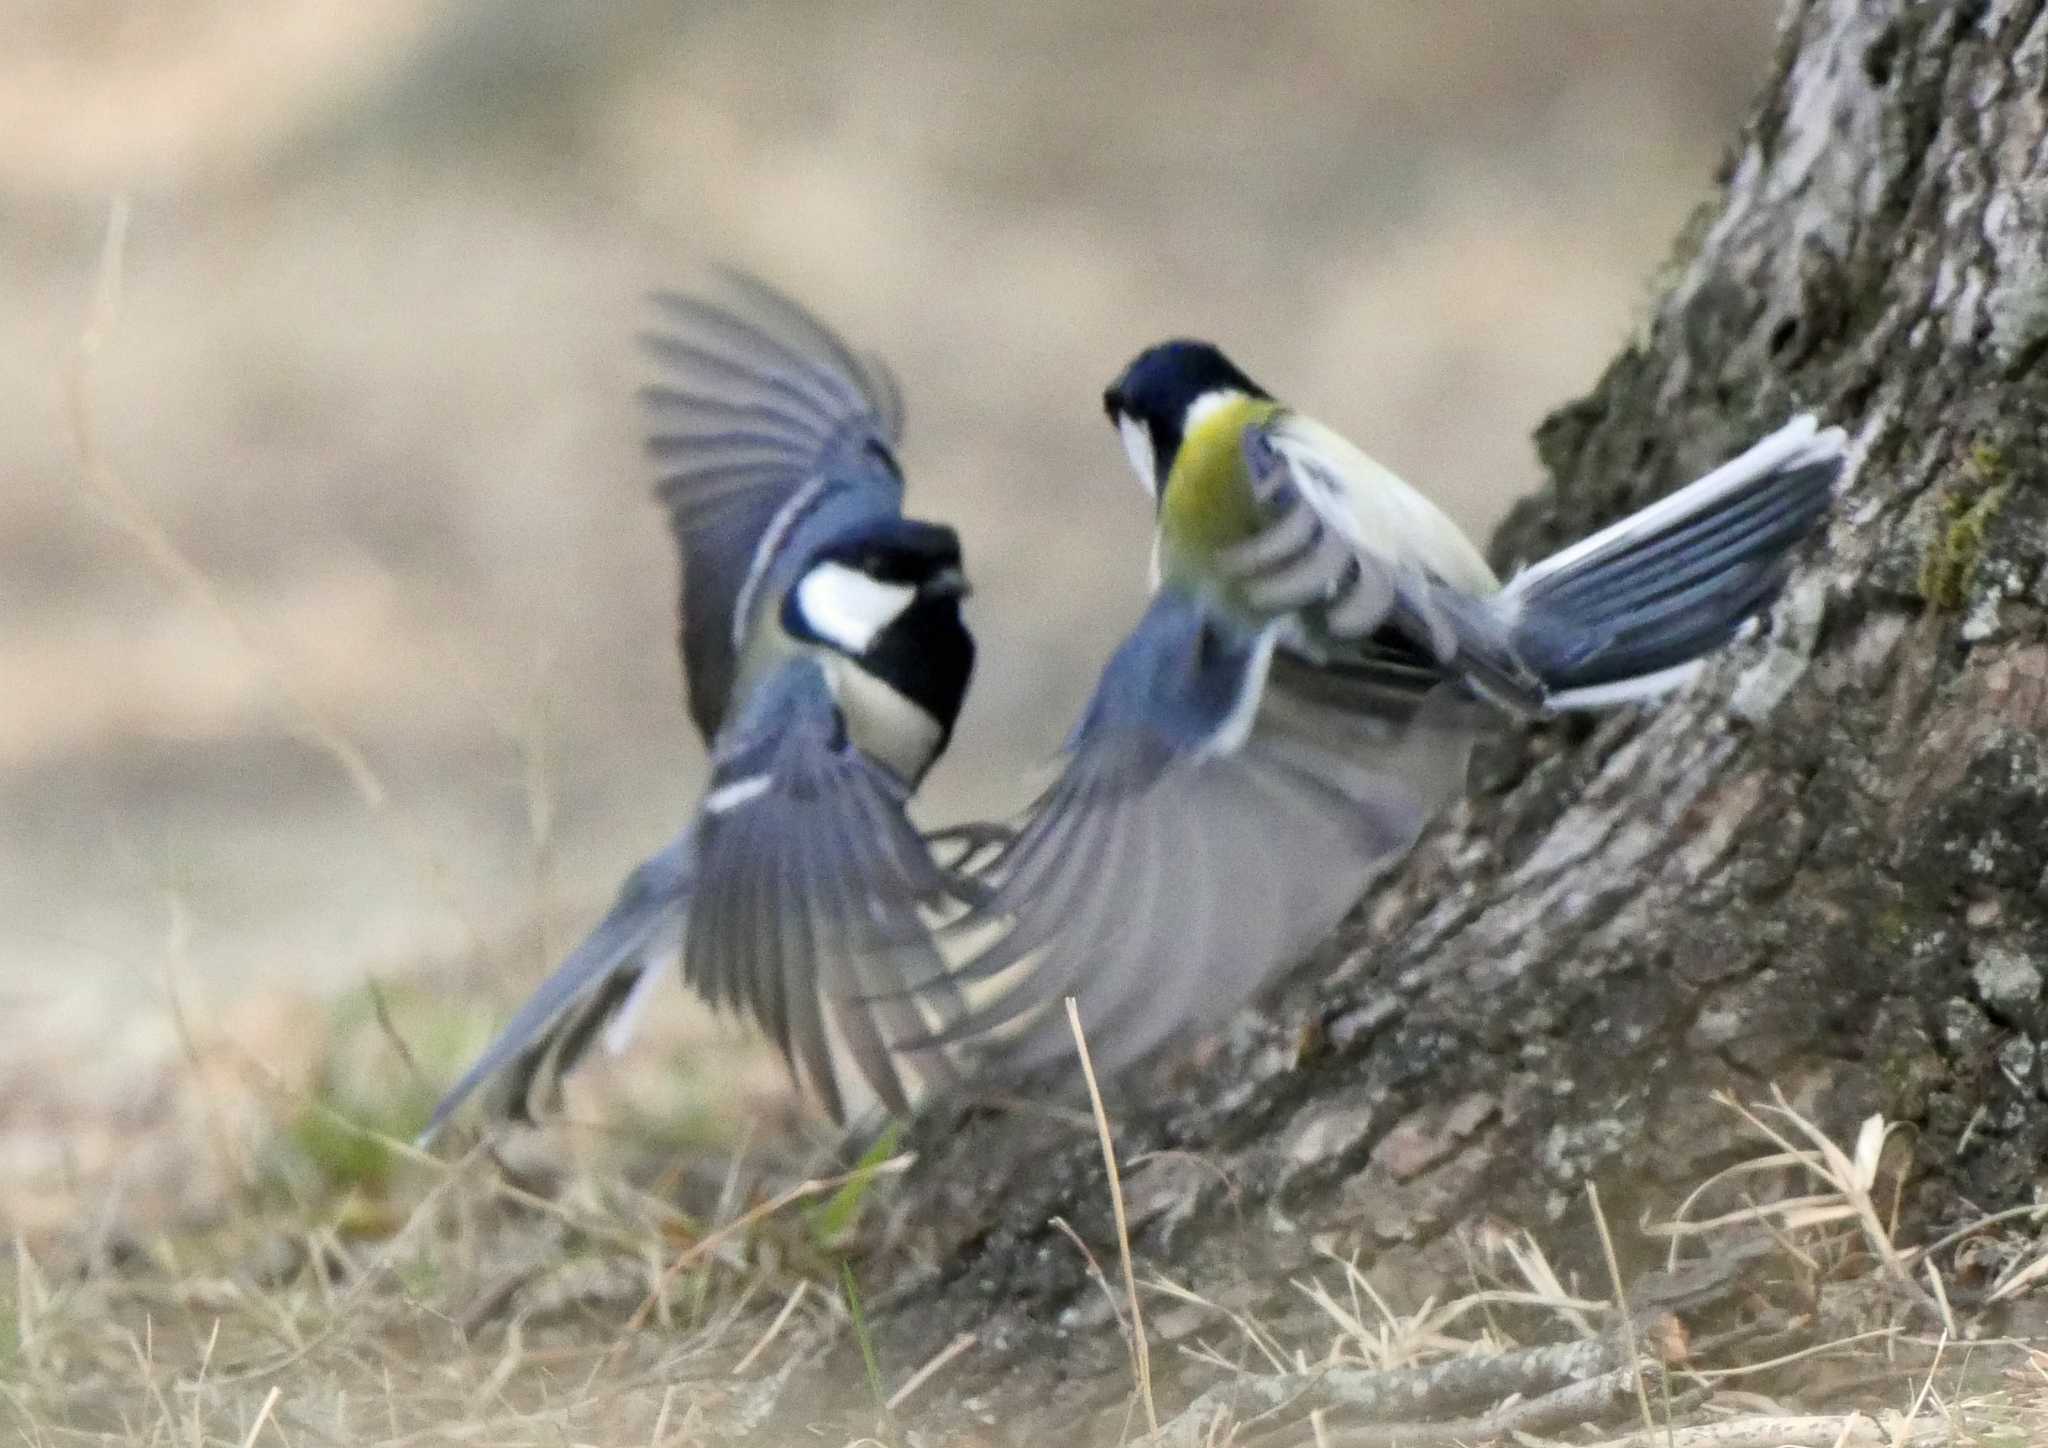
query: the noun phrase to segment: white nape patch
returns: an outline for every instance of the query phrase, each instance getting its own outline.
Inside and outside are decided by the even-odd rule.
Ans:
[[[765,794],[773,785],[773,778],[765,773],[745,778],[713,790],[704,799],[704,809],[714,815],[728,812]]]
[[[1189,405],[1183,417],[1183,438],[1189,436],[1211,416],[1227,405],[1243,400],[1246,394],[1236,388],[1210,390],[1197,396]]]
[[[913,601],[917,591],[912,585],[884,583],[839,563],[825,562],[811,569],[798,584],[798,606],[815,634],[854,656],[865,652],[878,634],[905,611]]]
[[[1128,415],[1118,415],[1118,429],[1130,464],[1149,497],[1156,498],[1158,490],[1155,453],[1149,431],[1141,421]]]

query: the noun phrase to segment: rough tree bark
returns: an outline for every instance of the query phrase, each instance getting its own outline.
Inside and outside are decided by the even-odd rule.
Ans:
[[[1466,1278],[1459,1232],[1490,1217],[1542,1229],[1583,1208],[1588,1179],[1624,1228],[1755,1146],[1711,1091],[1758,1097],[1773,1083],[1838,1136],[1874,1110],[1918,1128],[1911,1211],[1924,1224],[2032,1200],[2048,1172],[2048,573],[2048,0],[1793,0],[1766,94],[1727,166],[1724,189],[1684,239],[1652,317],[1590,395],[1544,422],[1537,445],[1553,481],[1500,529],[1496,563],[1537,555],[1700,472],[1804,406],[1850,427],[1853,481],[1827,537],[1776,609],[1767,640],[1735,647],[1705,680],[1660,710],[1508,736],[1480,762],[1471,800],[1440,823],[1319,959],[1199,1065],[1153,1073],[1115,1108],[1138,1257],[1228,1304],[1279,1303],[1316,1242],[1361,1252],[1379,1282],[1421,1293]],[[894,1209],[924,1273],[901,1280],[874,1314],[875,1346],[906,1368],[972,1328],[984,1367],[1056,1359],[1080,1391],[1092,1377],[1113,1401],[1128,1387],[1123,1344],[1078,1252],[1051,1222],[1065,1217],[1109,1264],[1115,1251],[1102,1163],[1091,1133],[1029,1112],[982,1110],[914,1130],[921,1165]],[[1043,1376],[1020,1368],[1016,1388],[1042,1393]]]

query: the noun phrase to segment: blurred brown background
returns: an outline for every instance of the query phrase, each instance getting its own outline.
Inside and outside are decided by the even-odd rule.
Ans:
[[[1048,758],[1141,593],[1147,512],[1098,409],[1099,387],[1142,342],[1202,333],[1482,527],[1536,478],[1527,434],[1545,410],[1584,389],[1644,311],[1651,281],[1769,63],[1771,0],[1333,0],[1319,4],[553,4],[546,0],[182,0],[75,6],[15,1],[0,67],[0,907],[0,1004],[14,1040],[69,1041],[83,1071],[114,1072],[125,1043],[169,1033],[168,980],[196,1019],[274,1035],[296,1018],[274,1002],[422,967],[524,985],[690,807],[702,757],[683,720],[671,644],[674,567],[636,448],[634,329],[643,293],[702,257],[732,258],[781,283],[895,365],[906,387],[914,504],[963,527],[985,664],[954,754],[929,789],[928,820],[1020,802],[1019,773]],[[117,526],[83,483],[62,407],[66,362],[90,313],[111,195],[130,200],[119,310],[89,380],[106,459],[243,622],[251,649]],[[360,747],[390,797],[377,811],[279,702],[282,683]]]

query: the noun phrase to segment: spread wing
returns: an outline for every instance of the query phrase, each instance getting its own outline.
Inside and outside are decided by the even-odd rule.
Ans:
[[[603,919],[526,1002],[434,1110],[419,1142],[427,1145],[469,1096],[489,1082],[493,1114],[531,1120],[529,1103],[537,1084],[552,1094],[609,1021],[630,1025],[628,1005],[672,962],[681,941],[683,915],[692,891],[693,828],[635,869]]]
[[[661,325],[641,338],[662,369],[658,380],[641,391],[653,429],[646,445],[662,471],[656,493],[667,508],[683,566],[680,639],[690,712],[708,742],[714,737],[730,706],[739,642],[746,634],[762,577],[775,560],[776,546],[829,489],[871,493],[878,509],[898,509],[903,485],[893,454],[903,423],[898,389],[880,362],[858,356],[798,304],[758,280],[723,272],[703,294],[658,294]]]
[[[891,1045],[923,1037],[958,1016],[958,1000],[924,921],[924,911],[950,909],[955,888],[904,813],[909,787],[849,744],[820,662],[805,658],[785,664],[751,691],[744,710],[720,737],[699,825],[697,868],[683,943],[684,976],[708,1001],[750,1013],[836,1120],[846,1115],[838,1058],[842,1051],[890,1110],[906,1112],[912,1091]],[[907,1058],[924,1086],[956,1079],[943,1051],[912,1047]]]
[[[982,876],[988,893],[961,928],[993,937],[962,967],[958,981],[995,980],[996,990],[941,1039],[972,1039],[995,1070],[1026,1071],[1061,1059],[1073,1049],[1061,998],[1076,996],[1092,1053],[1106,1071],[1135,1062],[1182,1031],[1220,1018],[1249,1000],[1276,972],[1302,959],[1340,920],[1375,873],[1399,857],[1444,800],[1461,790],[1472,731],[1464,710],[1442,692],[1411,705],[1401,720],[1350,706],[1341,680],[1316,676],[1272,653],[1274,632],[1233,637],[1182,594],[1162,591],[1108,666],[1070,746],[1066,767]]]

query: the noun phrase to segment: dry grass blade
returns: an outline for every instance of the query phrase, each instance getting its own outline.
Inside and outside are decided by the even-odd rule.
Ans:
[[[1752,1176],[1806,1164],[1808,1157],[1801,1151],[1773,1151],[1722,1168],[1692,1188],[1672,1212],[1669,1223],[1645,1223],[1641,1229],[1659,1237],[1671,1237],[1671,1249],[1665,1253],[1665,1273],[1676,1269],[1681,1237],[1742,1221],[1755,1221],[1760,1210],[1770,1209],[1752,1206],[1703,1221],[1692,1221],[1692,1209],[1698,1200],[1722,1184],[1738,1176]],[[1787,1204],[1823,1204],[1837,1200],[1832,1191],[1817,1195],[1790,1199]],[[1733,1103],[1717,1093],[1713,1102],[1733,1108]]]
[[[1764,1109],[1786,1121],[1811,1144],[1812,1152],[1802,1152],[1750,1110],[1735,1103],[1737,1112],[1786,1150],[1797,1153],[1806,1167],[1837,1191],[1852,1208],[1872,1250],[1900,1284],[1919,1290],[1890,1236],[1871,1195],[1883,1142],[1890,1130],[1879,1116],[1868,1117],[1859,1130],[1857,1148],[1853,1159],[1818,1127],[1788,1104],[1781,1091],[1773,1086],[1773,1105]],[[1722,1101],[1734,1104],[1731,1098],[1723,1096]]]
[[[1768,1372],[1806,1359],[1832,1354],[1850,1346],[1866,1342],[1895,1339],[1899,1331],[1892,1327],[1884,1327],[1815,1345],[1760,1361],[1722,1369],[1687,1369],[1687,1379],[1715,1383]]]
[[[1922,1263],[1928,1282],[1928,1288],[1938,1310],[1943,1326],[1944,1340],[1956,1336],[1959,1330],[1944,1283],[1931,1260]]]
[[[1644,1233],[1669,1239],[1666,1270],[1675,1270],[1682,1242],[1752,1222],[1775,1235],[1847,1221],[1855,1221],[1871,1250],[1894,1278],[1936,1311],[1938,1299],[1925,1293],[1908,1269],[1915,1252],[1898,1248],[1873,1196],[1885,1146],[1900,1125],[1873,1115],[1861,1124],[1853,1150],[1847,1152],[1792,1107],[1774,1087],[1772,1104],[1752,1110],[1721,1091],[1713,1095],[1715,1102],[1736,1113],[1777,1148],[1716,1172],[1689,1192],[1667,1222],[1643,1225]],[[1819,1180],[1829,1191],[1760,1202],[1753,1201],[1709,1218],[1693,1219],[1691,1213],[1706,1192],[1738,1176],[1763,1174],[1787,1169],[1800,1170]],[[1762,1112],[1789,1124],[1804,1146],[1763,1118]],[[1781,1236],[1780,1245],[1796,1253],[1793,1242]]]
[[[2034,1204],[2010,1208],[1984,1215],[1925,1245],[1901,1249],[1902,1260],[1911,1260],[1918,1256],[1936,1254],[1994,1226],[2021,1219],[2037,1221],[2048,1212],[2048,1205]]]
[[[1598,1234],[1627,1342],[1627,1364],[1645,1431],[1654,1432],[1656,1428],[1636,1346],[1636,1328],[1630,1311],[1616,1251],[1600,1202],[1597,1185],[1588,1179],[1586,1189],[1589,1206]]]
[[[1778,1225],[1790,1229],[1824,1225],[1857,1217],[1856,1209],[1833,1193],[1809,1195],[1751,1204],[1709,1217],[1690,1220],[1677,1217],[1667,1222],[1646,1224],[1641,1229],[1645,1235],[1672,1239],[1673,1267],[1677,1246],[1688,1238],[1710,1235],[1730,1227],[1750,1223]]]
[[[885,1404],[885,1410],[891,1413],[898,1411],[915,1392],[953,1360],[974,1346],[979,1339],[974,1332],[962,1332],[954,1337],[949,1343],[907,1378]]]
[[[743,1376],[747,1370],[777,1337],[802,1301],[810,1285],[809,1279],[800,1279],[781,1308],[762,1334],[731,1370],[733,1376]]]
[[[90,399],[90,368],[118,319],[129,210],[125,196],[111,203],[93,312],[65,370],[64,393],[67,418],[86,490],[107,520],[136,544],[154,568],[203,607],[248,658],[262,665],[267,657],[243,622],[205,574],[177,544],[108,461],[101,447]],[[279,670],[263,666],[260,670],[307,738],[336,760],[369,810],[382,811],[390,795],[375,769],[335,722]]]
[[[671,1383],[665,1388],[653,1427],[650,1431],[648,1440],[649,1448],[660,1448],[666,1439],[668,1423],[672,1412],[677,1387]]]
[[[2048,1277],[2048,1251],[2043,1251],[2012,1272],[1994,1287],[1987,1298],[1988,1302],[2000,1302],[2016,1295],[2044,1277]]]
[[[161,1425],[167,1432],[174,1432],[178,1419],[157,1379],[152,1349],[129,1333],[128,1340],[133,1358],[145,1388],[154,1402],[160,1415]]]
[[[385,1279],[402,1248],[417,1234],[424,1224],[432,1221],[440,1201],[461,1177],[452,1169],[427,1192],[379,1253],[375,1269],[363,1271],[334,1305],[325,1328],[276,1360],[248,1365],[224,1375],[219,1381],[226,1383],[244,1383],[276,1375],[340,1335],[348,1325],[353,1311],[370,1298],[373,1288]]]
[[[1607,1311],[1608,1304],[1563,1294],[1547,1261],[1534,1249],[1524,1260],[1537,1280],[1548,1280],[1557,1291],[1476,1290],[1440,1305],[1430,1298],[1409,1315],[1394,1311],[1355,1264],[1330,1252],[1324,1252],[1345,1273],[1352,1301],[1347,1309],[1323,1283],[1292,1283],[1339,1329],[1339,1337],[1326,1355],[1333,1363],[1342,1359],[1341,1343],[1347,1340],[1358,1346],[1358,1359],[1376,1368],[1408,1367],[1436,1356],[1499,1352],[1500,1344],[1484,1329],[1477,1337],[1458,1337],[1449,1330],[1476,1311],[1495,1306],[1529,1307],[1555,1314],[1575,1328],[1587,1325],[1584,1313]],[[1371,1303],[1380,1323],[1375,1329],[1364,1322],[1361,1298]],[[1598,1332],[1580,1333],[1583,1341],[1599,1341]]]
[[[1071,1242],[1082,1257],[1092,1280],[1103,1295],[1112,1318],[1116,1323],[1120,1333],[1128,1335],[1128,1325],[1123,1306],[1102,1270],[1094,1254],[1085,1241],[1064,1217],[1054,1215],[1048,1223]]]
[[[111,203],[93,308],[62,370],[62,397],[65,419],[78,465],[81,493],[114,530],[130,540],[157,574],[206,613],[249,663],[254,676],[272,691],[292,732],[334,761],[386,840],[415,867],[438,901],[461,924],[471,949],[480,951],[486,936],[464,903],[446,884],[453,876],[425,831],[392,807],[390,791],[368,757],[337,720],[266,651],[246,620],[110,461],[101,441],[92,395],[92,368],[119,320],[129,214],[126,196]]]
[[[15,1262],[15,1348],[25,1365],[33,1370],[39,1365],[39,1320],[42,1310],[48,1306],[48,1295],[23,1235],[17,1230],[13,1239]]]
[[[268,1421],[281,1395],[281,1388],[276,1385],[272,1385],[262,1403],[255,1418],[241,1444],[241,1448],[253,1448],[265,1425]]]
[[[1135,1377],[1146,1415],[1149,1433],[1156,1438],[1159,1425],[1153,1394],[1149,1353],[1130,1250],[1128,1224],[1110,1124],[1096,1078],[1075,998],[1068,996],[1065,1005],[1091,1103],[1110,1188],[1120,1257],[1129,1310],[1129,1337]]]
[[[1343,1342],[1350,1341],[1364,1360],[1383,1366],[1413,1352],[1407,1329],[1415,1325],[1418,1319],[1383,1320],[1377,1329],[1367,1326],[1355,1303],[1347,1309],[1321,1282],[1307,1283],[1296,1281],[1292,1285],[1331,1320],[1340,1334],[1331,1349],[1331,1357],[1337,1356]]]
[[[1291,1371],[1278,1342],[1250,1316],[1230,1309],[1166,1278],[1156,1276],[1145,1284],[1148,1290],[1214,1312],[1232,1324],[1260,1354],[1275,1374]]]
[[[1923,1407],[1931,1396],[1935,1379],[1944,1353],[1951,1338],[1946,1328],[1937,1344],[1927,1372],[1911,1407],[1906,1414],[1906,1421],[1913,1421],[1919,1418]],[[1903,1433],[1893,1435],[1894,1446],[1903,1442]]]
[[[1785,1250],[1799,1256],[1798,1247],[1781,1233],[1844,1221],[1855,1221],[1867,1246],[1893,1279],[1945,1325],[1954,1323],[1943,1292],[1938,1286],[1932,1293],[1916,1279],[1909,1264],[1922,1253],[1898,1247],[1873,1195],[1887,1141],[1900,1126],[1873,1114],[1861,1124],[1853,1151],[1847,1152],[1787,1102],[1782,1092],[1773,1086],[1773,1103],[1752,1110],[1725,1092],[1714,1092],[1712,1100],[1737,1114],[1780,1150],[1721,1171],[1687,1195],[1671,1222],[1646,1226],[1644,1231],[1673,1241],[1666,1266],[1675,1265],[1679,1242],[1731,1225],[1753,1221],[1774,1235]],[[1708,1187],[1738,1173],[1749,1173],[1789,1167],[1805,1171],[1831,1189],[1828,1193],[1755,1204],[1703,1221],[1685,1221],[1686,1215]],[[1809,1144],[1801,1147],[1760,1112],[1789,1124],[1793,1134]]]
[[[1653,1235],[1673,1237],[1666,1261],[1666,1271],[1676,1270],[1681,1243],[1679,1239],[1693,1229],[1709,1230],[1726,1222],[1753,1219],[1756,1209],[1750,1208],[1715,1219],[1710,1223],[1694,1223],[1689,1220],[1692,1209],[1699,1199],[1711,1190],[1735,1176],[1761,1173],[1804,1164],[1802,1153],[1789,1151],[1764,1155],[1731,1165],[1712,1174],[1693,1187],[1676,1208],[1669,1223],[1643,1225],[1642,1230]],[[1816,1203],[1835,1201],[1833,1194],[1800,1199]]]
[[[1503,1250],[1530,1288],[1532,1294],[1546,1304],[1554,1304],[1583,1338],[1597,1338],[1600,1332],[1584,1314],[1588,1311],[1603,1311],[1608,1304],[1586,1302],[1567,1290],[1538,1243],[1526,1232],[1519,1232],[1503,1241]]]
[[[643,1329],[676,1277],[685,1268],[748,1227],[795,1204],[828,1193],[861,1178],[896,1174],[908,1168],[916,1157],[906,1154],[888,1160],[829,1177],[806,1180],[747,1211],[679,1251],[664,1269],[653,1288],[625,1324],[614,1352],[622,1350],[626,1339]]]

